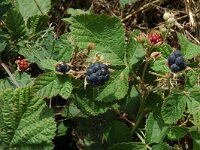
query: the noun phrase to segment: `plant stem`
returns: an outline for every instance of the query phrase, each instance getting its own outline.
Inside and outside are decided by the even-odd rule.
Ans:
[[[2,61],[0,58],[0,63],[1,65],[7,73],[9,76],[13,84],[14,84],[18,87],[20,87],[16,80],[7,67]]]

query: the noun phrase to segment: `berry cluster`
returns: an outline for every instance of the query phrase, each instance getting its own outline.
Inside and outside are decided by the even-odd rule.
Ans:
[[[173,52],[168,58],[168,64],[172,72],[176,73],[177,72],[184,70],[186,68],[186,64],[182,54],[180,50],[177,50]]]
[[[60,62],[60,63],[56,65],[56,71],[61,73],[64,74],[70,70],[70,67],[66,64],[62,62]]]
[[[87,82],[90,84],[94,86],[100,86],[104,84],[109,78],[109,73],[108,66],[104,64],[98,63],[99,62],[91,64],[90,65],[87,70],[86,77]]]
[[[151,33],[153,34],[149,34],[149,37],[150,43],[155,45],[156,44],[164,42],[163,41],[162,36],[161,35],[156,33]]]
[[[17,63],[18,63],[18,70],[21,71],[27,71],[29,68],[29,63],[27,59],[19,59]]]

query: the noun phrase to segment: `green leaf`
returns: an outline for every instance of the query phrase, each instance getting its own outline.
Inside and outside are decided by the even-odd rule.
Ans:
[[[200,132],[198,128],[194,127],[190,128],[191,131],[190,131],[193,141],[193,150],[199,150],[200,148]]]
[[[7,44],[5,43],[7,42],[4,42],[0,43],[0,52],[2,52],[5,48]]]
[[[187,134],[188,130],[187,128],[183,127],[171,127],[168,133],[167,132],[168,139],[173,140],[178,140],[185,136]]]
[[[90,12],[89,11],[85,11],[81,9],[76,9],[70,8],[68,9],[67,10],[68,14],[70,14],[72,16],[76,16],[84,14],[89,14]]]
[[[129,66],[132,68],[132,66],[139,62],[139,61],[143,59],[146,53],[142,45],[142,44],[139,43],[134,39],[136,35],[135,35],[133,31],[132,33],[129,40],[127,47],[127,58]]]
[[[46,29],[46,28],[48,25],[48,18],[49,20],[48,16],[44,15],[35,15],[28,19],[27,23],[27,27],[28,27],[31,32],[32,30],[32,34],[33,32],[34,34]]]
[[[11,35],[15,38],[21,38],[19,37],[24,35],[26,31],[25,30],[25,23],[22,16],[21,16],[20,12],[19,12],[16,10],[10,10],[7,14],[5,22],[7,28]]]
[[[163,118],[162,120],[161,116],[151,113],[150,113],[146,123],[145,129],[146,129],[145,135],[145,139],[146,143],[158,143],[162,142],[162,141],[166,135],[166,133],[169,127],[165,124],[164,123]]]
[[[126,124],[123,123],[125,122],[113,121],[112,121],[111,125],[107,134],[108,134],[106,138],[107,140],[108,145],[113,145],[117,143],[127,142],[131,142],[131,136],[132,138],[130,130],[126,125]]]
[[[57,75],[53,72],[48,73],[44,74],[43,74],[36,78],[34,82],[33,89],[33,93],[36,97],[45,98],[51,98],[59,94],[61,96],[65,99],[67,99],[71,94],[72,90],[72,86],[71,82],[68,77],[64,76],[62,77]]]
[[[0,5],[1,10],[0,8],[0,20],[2,20],[4,15],[6,14],[6,11],[7,13],[10,9],[12,5],[10,4],[4,4]]]
[[[142,144],[144,143],[134,142],[123,143],[125,142],[121,143],[119,143],[115,144],[107,149],[110,150],[147,150],[146,145]]]
[[[177,33],[178,37],[182,52],[183,52],[184,56],[186,59],[190,59],[200,54],[200,46],[197,45],[189,41],[185,36],[180,33]]]
[[[165,73],[169,73],[170,71],[169,67],[167,65],[167,60],[162,57],[163,58],[160,58],[154,62],[152,67],[151,67],[155,72],[165,74]]]
[[[49,11],[51,7],[51,0],[34,0],[30,1],[24,0],[17,0],[19,10],[21,13],[25,21],[29,20],[27,19],[29,18],[36,15],[47,15],[47,14]]]
[[[166,59],[168,58],[173,51],[172,47],[166,43],[163,43],[161,46],[157,47],[154,48],[154,51],[161,52],[162,56]]]
[[[200,71],[198,71],[191,70],[189,71],[188,71],[186,76],[187,78],[185,87],[186,86],[187,88],[191,88],[194,87],[197,83]]]
[[[61,136],[65,135],[69,127],[66,127],[62,121],[58,126],[57,132],[57,136]]]
[[[194,120],[194,124],[199,127],[200,127],[200,110],[199,112],[200,106],[200,99],[199,101],[200,95],[200,88],[198,87],[194,87],[190,89],[190,93],[187,97],[187,103],[189,112],[193,115]]]
[[[158,144],[153,146],[152,149],[153,150],[177,150],[174,148],[169,146],[168,144],[164,143],[160,143]]]
[[[0,138],[1,146],[5,149],[12,149],[14,148],[22,150],[27,150],[37,148],[41,150],[53,149],[52,139],[54,138],[56,129],[56,123],[54,120],[52,111],[47,108],[46,103],[42,99],[32,98],[31,96],[31,92],[29,87],[25,87],[23,88],[17,88],[15,91],[11,90],[7,90],[1,91],[0,102],[1,103],[0,108],[0,119],[1,121],[0,128],[4,130],[0,130]]]
[[[134,0],[120,0],[120,5],[123,9],[127,3],[132,3],[136,1]]]
[[[72,103],[70,103],[70,105],[65,107],[62,113],[60,114],[64,117],[70,118],[77,117],[82,117],[83,116],[80,110],[81,109],[76,108],[78,107]]]
[[[110,103],[112,102],[105,103],[99,102],[94,100],[93,97],[95,97],[95,90],[93,89],[86,91],[80,88],[76,90],[74,90],[73,97],[73,101],[76,106],[81,110],[81,112],[87,115],[98,115],[104,113],[112,107],[120,107],[115,103],[117,102]]]
[[[163,104],[161,114],[162,112],[162,116],[165,123],[169,124],[176,123],[178,119],[180,119],[182,117],[184,110],[185,112],[186,103],[186,99],[184,95],[180,94],[172,94],[168,97],[167,97]]]
[[[125,40],[125,30],[121,22],[118,18],[114,17],[111,17],[103,15],[97,16],[99,15],[89,14],[91,15],[84,14],[86,15],[81,15],[73,17],[70,28],[71,30],[71,34],[75,41],[78,47],[82,50],[86,48],[87,48],[89,42],[95,43],[96,47],[96,49],[100,52],[104,53],[107,57],[114,58],[122,60],[124,56]],[[110,60],[112,64],[112,59],[110,59]]]
[[[63,34],[59,39],[55,41],[55,43],[53,51],[53,58],[58,61],[69,62],[72,56],[73,52],[73,48],[71,44],[68,39],[69,39],[67,34]]]
[[[43,61],[42,59],[40,63],[43,68],[49,70],[55,71],[55,64],[58,62],[56,60],[52,59],[44,59]]]
[[[126,68],[122,71],[118,72],[112,76],[112,74],[107,84],[101,89],[99,89],[98,96],[97,94],[95,99],[98,101],[109,102],[115,100],[119,100],[123,98],[127,93],[128,89],[128,80],[129,70],[130,69]]]

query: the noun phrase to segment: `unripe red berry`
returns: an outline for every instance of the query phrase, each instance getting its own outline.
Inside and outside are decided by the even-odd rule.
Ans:
[[[27,71],[29,68],[29,63],[27,59],[19,59],[18,62],[18,70],[21,71]]]
[[[151,33],[153,34],[149,34],[149,37],[148,35],[150,43],[154,45],[159,44],[157,43],[161,43],[162,45],[163,40],[161,35],[156,33]]]

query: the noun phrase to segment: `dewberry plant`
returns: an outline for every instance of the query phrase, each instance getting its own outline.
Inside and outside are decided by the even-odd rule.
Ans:
[[[0,71],[4,73],[1,77],[0,84],[0,149],[5,150],[9,149],[24,150],[40,149],[38,150],[63,149],[100,149],[119,150],[123,149],[130,150],[163,150],[185,149],[185,142],[189,149],[197,150],[200,148],[199,131],[200,122],[199,99],[200,93],[199,62],[200,46],[187,39],[181,32],[176,32],[178,47],[169,44],[167,40],[171,26],[164,33],[154,29],[146,32],[135,29],[127,35],[121,17],[94,14],[91,7],[87,12],[79,9],[67,8],[67,14],[62,19],[63,23],[69,28],[61,34],[56,33],[55,25],[47,14],[55,4],[49,0],[37,1],[29,1],[17,0],[13,2],[0,0],[0,7],[5,8],[0,13],[0,62],[1,66]],[[175,17],[169,13],[164,15],[165,21]],[[122,10],[125,2],[120,0]]]

